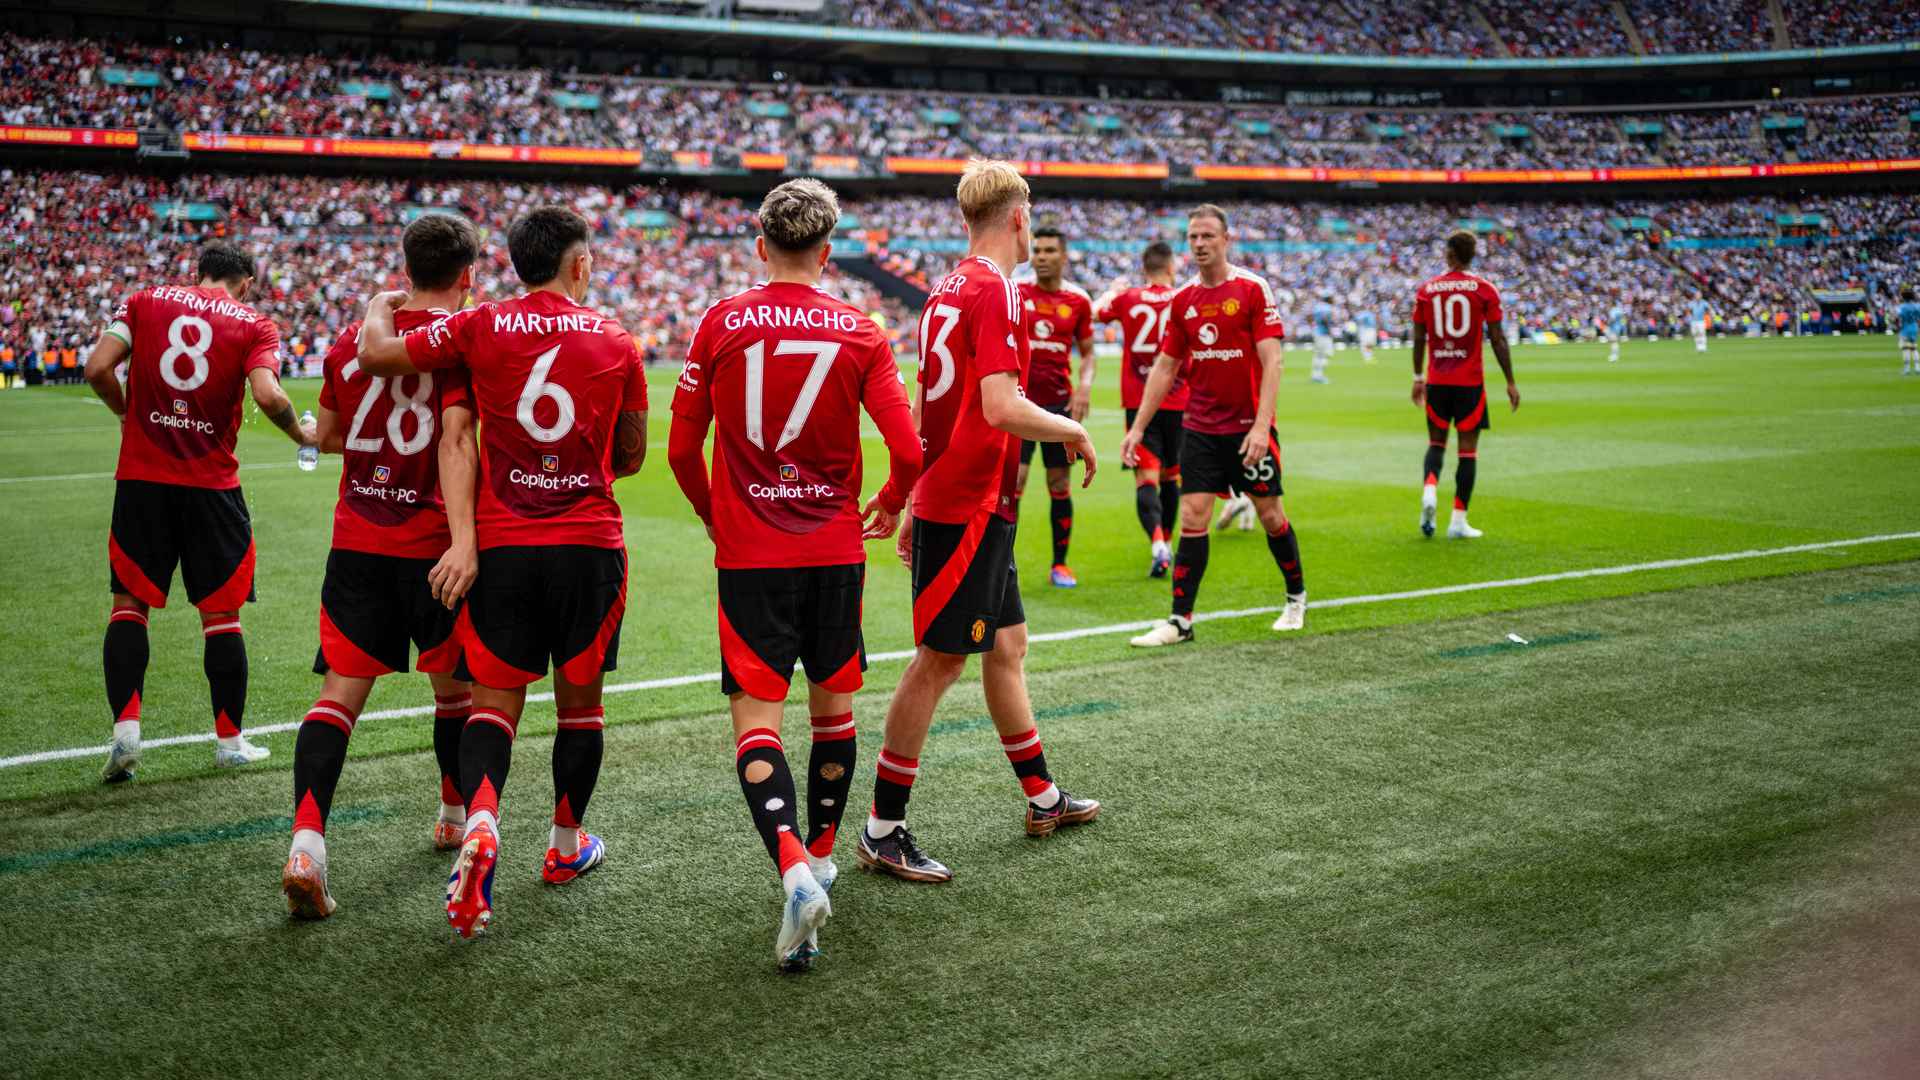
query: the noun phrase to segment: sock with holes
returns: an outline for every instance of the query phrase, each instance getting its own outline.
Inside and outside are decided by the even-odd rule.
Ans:
[[[1046,764],[1043,747],[1035,727],[1023,733],[1011,736],[1000,736],[1004,751],[1028,800],[1041,809],[1051,809],[1058,801],[1061,793],[1050,777]]]
[[[460,738],[471,711],[472,699],[470,690],[451,695],[436,694],[433,733],[433,747],[440,774],[440,820],[458,824],[464,822],[465,807],[459,782],[460,770]]]
[[[499,799],[507,779],[518,720],[497,709],[474,708],[460,739],[461,790],[466,804],[466,835],[470,836],[483,825],[498,834]]]
[[[1477,472],[1477,453],[1460,454],[1456,472],[1455,511],[1465,514],[1471,501]]]
[[[203,665],[209,685],[216,735],[221,740],[237,740],[242,730],[248,682],[248,660],[240,624],[237,618],[205,627]]]
[[[809,814],[806,849],[813,858],[826,858],[831,854],[838,828],[842,820],[856,762],[856,733],[853,714],[849,712],[837,715],[812,717],[812,738],[808,769],[807,792]]]
[[[1289,521],[1285,521],[1278,533],[1269,533],[1268,542],[1270,551],[1283,576],[1287,593],[1291,596],[1296,596],[1304,592],[1304,578],[1296,532]]]
[[[149,661],[148,620],[146,615],[134,609],[115,609],[111,614],[103,645],[103,664],[108,701],[116,736],[138,736],[144,678]]]
[[[1430,442],[1424,457],[1422,473],[1424,486],[1432,487],[1437,485],[1444,466],[1445,442]]]
[[[1073,508],[1071,493],[1050,493],[1050,518],[1052,537],[1053,565],[1060,566],[1067,565],[1067,560],[1072,528]]]
[[[1158,489],[1154,484],[1141,483],[1136,488],[1136,514],[1143,530],[1151,540],[1163,540],[1165,536]]]
[[[896,755],[883,746],[878,757],[873,803],[867,828],[868,835],[876,839],[883,839],[896,827],[904,823],[912,786],[917,776],[919,764],[918,759]]]
[[[784,876],[796,854],[800,862],[804,862],[806,852],[799,846],[795,787],[779,736],[772,729],[756,728],[739,735],[736,746],[736,771],[753,823],[777,869]]]
[[[1180,527],[1180,510],[1181,484],[1177,473],[1163,472],[1159,490],[1162,529],[1167,536],[1177,535]]]
[[[551,844],[563,857],[572,858],[578,854],[578,834],[600,772],[604,750],[604,709],[600,706],[558,709],[558,725],[552,759],[555,799]]]
[[[1210,536],[1204,529],[1197,533],[1182,533],[1176,554],[1172,576],[1173,614],[1190,619],[1193,613],[1198,591],[1207,566],[1210,549]]]
[[[324,845],[316,840],[323,835],[357,715],[356,711],[339,702],[322,699],[314,703],[298,728],[293,771],[295,811],[293,829],[296,850],[304,848],[324,860]],[[304,838],[303,833],[315,834]]]

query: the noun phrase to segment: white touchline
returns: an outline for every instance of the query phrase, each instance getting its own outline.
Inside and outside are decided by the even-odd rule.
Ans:
[[[1311,601],[1310,609],[1325,609],[1408,600],[1590,578],[1596,578],[1908,540],[1920,540],[1919,531],[1810,543],[1770,549],[1756,549],[1441,586],[1390,593],[1368,594]],[[1147,630],[1164,620],[1157,619],[1031,634],[1031,643],[1063,641]],[[604,694],[620,694],[720,682],[720,672],[709,672],[606,685]],[[0,757],[0,768],[9,768],[106,753],[107,744]],[[1273,614],[1283,609],[1278,604],[1197,614],[1195,622],[1242,618]],[[363,712],[359,721],[393,719],[430,715],[435,707],[428,705]],[[216,738],[210,731],[143,741],[143,749],[208,742]],[[299,721],[247,727],[246,735],[257,736],[297,731]],[[905,660],[914,655],[911,649],[868,654],[869,663]],[[552,701],[552,692],[528,694],[528,703]]]

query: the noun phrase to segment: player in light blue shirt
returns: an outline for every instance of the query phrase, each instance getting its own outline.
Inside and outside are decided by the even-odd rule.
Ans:
[[[1312,330],[1313,350],[1311,382],[1324,384],[1330,381],[1325,373],[1333,351],[1332,325],[1334,314],[1331,302],[1332,294],[1330,290],[1322,291],[1320,298],[1309,311]]]
[[[1902,301],[1896,311],[1899,344],[1903,362],[1902,373],[1920,375],[1920,302],[1916,302],[1916,290],[1910,286],[1901,292]]]
[[[1377,318],[1373,310],[1363,309],[1356,316],[1359,343],[1365,364],[1374,364],[1374,350],[1378,343],[1378,331]]]
[[[1627,332],[1628,311],[1624,306],[1616,302],[1610,309],[1608,315],[1608,338],[1610,345],[1609,362],[1617,362],[1620,355],[1621,343]]]
[[[1689,321],[1697,352],[1705,352],[1707,348],[1707,332],[1708,318],[1712,307],[1704,297],[1698,297],[1688,303]]]

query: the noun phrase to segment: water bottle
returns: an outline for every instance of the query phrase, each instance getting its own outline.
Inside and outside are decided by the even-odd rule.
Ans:
[[[316,470],[319,458],[319,451],[317,446],[301,446],[297,452],[297,459],[298,467],[303,471],[312,471]],[[301,413],[300,420],[303,427],[313,423],[315,418],[311,409]]]

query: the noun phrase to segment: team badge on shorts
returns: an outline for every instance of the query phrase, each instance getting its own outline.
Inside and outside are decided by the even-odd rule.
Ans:
[[[795,482],[799,480],[799,475],[797,466],[790,464],[781,464],[779,468],[779,475],[781,480],[785,482]]]
[[[552,472],[557,472],[559,467],[559,460],[558,455],[552,454],[543,454],[541,460],[542,466],[545,471]]]
[[[176,415],[187,415],[189,411],[188,403],[182,399],[174,399],[173,404],[173,410]]]
[[[374,467],[373,476],[374,482],[380,484],[386,484],[390,481],[391,475],[390,466],[378,465]]]
[[[976,619],[973,623],[970,630],[971,640],[976,644],[982,642],[984,638],[986,629],[986,625],[983,619]]]

